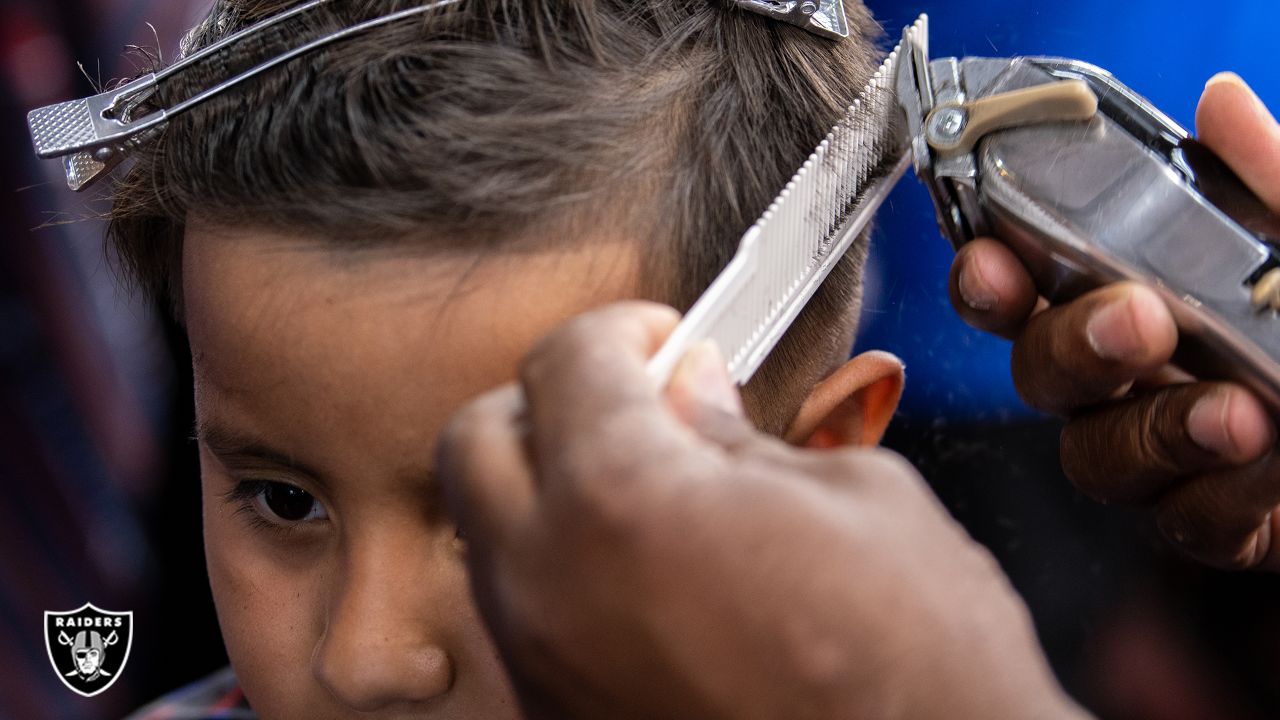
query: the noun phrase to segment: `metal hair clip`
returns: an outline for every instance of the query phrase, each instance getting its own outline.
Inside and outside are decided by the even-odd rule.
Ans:
[[[835,40],[847,39],[849,35],[848,24],[842,0],[733,0],[738,7],[798,26],[820,36]]]
[[[121,163],[134,150],[157,137],[171,118],[219,95],[271,69],[353,35],[455,3],[460,0],[437,0],[366,21],[305,42],[168,107],[154,109],[145,104],[155,96],[159,84],[177,74],[205,62],[221,63],[228,48],[258,37],[284,22],[327,4],[332,0],[312,0],[242,30],[158,72],[148,74],[117,88],[91,97],[56,104],[31,111],[28,116],[28,124],[37,156],[46,159],[63,158],[68,185],[73,191],[83,190]]]

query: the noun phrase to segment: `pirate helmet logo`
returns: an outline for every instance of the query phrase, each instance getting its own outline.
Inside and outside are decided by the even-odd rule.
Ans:
[[[105,611],[87,603],[79,609],[66,612],[45,612],[45,641],[50,660],[59,677],[68,688],[84,697],[92,697],[106,690],[115,682],[127,662],[132,640],[132,612],[115,612]]]

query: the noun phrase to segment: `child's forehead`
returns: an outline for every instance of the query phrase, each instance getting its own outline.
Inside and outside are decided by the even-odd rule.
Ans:
[[[193,218],[186,226],[182,257],[185,294],[206,298],[246,300],[270,294],[288,294],[304,301],[356,305],[405,294],[415,301],[446,303],[466,294],[480,292],[500,298],[503,292],[549,294],[625,284],[636,286],[640,280],[639,246],[634,240],[598,233],[550,241],[516,242],[502,237],[453,239],[426,232],[401,238],[333,238],[314,232],[238,226]],[[234,304],[218,304],[216,310],[233,312]]]
[[[585,249],[457,254],[422,252],[376,252],[362,256],[326,248],[324,243],[257,230],[196,226],[189,228],[183,254],[184,304],[198,391],[256,403],[270,396],[287,403],[310,402],[301,397],[344,398],[352,411],[372,412],[399,388],[432,384],[433,400],[450,404],[512,377],[519,361],[538,338],[572,316],[607,302],[636,296],[638,259],[635,243],[602,244]]]
[[[572,316],[608,302],[634,297],[636,253],[630,244],[592,253],[554,252],[498,256],[468,263],[413,253],[335,263],[315,250],[223,228],[208,235],[190,232],[184,252],[187,328],[192,351],[197,419],[202,426],[262,439],[262,443],[330,478],[365,478],[359,483],[334,483],[345,488],[400,488],[406,462],[427,462],[430,443],[457,409],[475,396],[515,379],[521,360],[540,338]],[[368,478],[391,478],[382,484]]]

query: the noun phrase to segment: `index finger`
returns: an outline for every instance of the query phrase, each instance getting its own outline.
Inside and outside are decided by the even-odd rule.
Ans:
[[[522,404],[518,389],[512,384],[474,399],[453,417],[437,438],[436,455],[437,479],[441,484],[449,513],[469,545],[477,550],[504,545],[532,512],[535,504],[533,481],[519,421]]]
[[[545,339],[526,357],[520,375],[526,399],[533,461],[542,482],[563,481],[586,484],[598,479],[612,480],[628,475],[634,468],[654,463],[690,447],[690,437],[666,407],[657,388],[647,375],[645,364],[679,321],[676,311],[656,304],[632,302],[612,305],[575,318]]]
[[[1028,320],[1036,309],[1039,295],[1028,270],[1008,247],[994,239],[978,238],[963,245],[957,252],[949,277],[949,292],[953,306],[961,317],[972,327],[1010,339],[1016,338],[1023,330]]]

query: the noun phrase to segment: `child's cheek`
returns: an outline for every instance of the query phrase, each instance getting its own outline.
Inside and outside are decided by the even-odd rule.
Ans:
[[[311,606],[316,594],[312,574],[322,574],[319,563],[286,563],[229,509],[215,506],[206,492],[205,541],[209,579],[226,650],[241,686],[262,718],[294,716],[324,694],[319,692],[311,672],[311,657],[322,626],[319,614]]]

